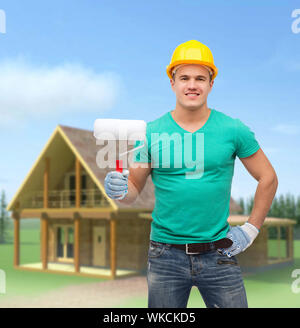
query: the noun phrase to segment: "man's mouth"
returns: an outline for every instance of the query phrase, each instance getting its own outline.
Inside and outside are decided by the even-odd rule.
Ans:
[[[199,93],[186,93],[185,95],[190,98],[193,99],[197,97],[198,95],[199,97]]]

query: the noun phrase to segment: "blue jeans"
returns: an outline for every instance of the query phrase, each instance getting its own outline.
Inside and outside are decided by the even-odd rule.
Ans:
[[[215,307],[224,308],[247,308],[248,304],[240,267],[235,256],[229,258],[225,255],[221,255],[211,246],[211,250],[201,254],[189,255],[182,250],[160,242],[150,241],[148,252],[148,265],[147,272],[148,294],[148,308],[186,308],[192,286],[197,287],[207,307],[211,308]]]

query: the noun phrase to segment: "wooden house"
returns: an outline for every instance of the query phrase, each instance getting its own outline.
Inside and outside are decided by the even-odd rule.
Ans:
[[[151,213],[154,207],[154,188],[150,175],[143,190],[135,202],[130,205],[122,204],[109,198],[106,194],[104,188],[104,178],[111,168],[101,169],[96,164],[97,153],[101,147],[97,145],[92,131],[75,128],[62,125],[58,125],[54,131],[11,201],[7,206],[7,210],[12,212],[12,217],[14,221],[14,268],[24,270],[30,270],[111,278],[111,279],[144,273],[147,266],[147,254],[149,242],[151,223]],[[34,263],[20,264],[20,221],[27,218],[37,218],[41,223],[41,245],[40,262]],[[230,214],[238,213],[240,208],[231,198],[230,205]],[[292,244],[288,244],[289,260],[292,260]],[[265,239],[261,241],[258,237],[257,247],[263,248],[262,244],[266,243]],[[288,236],[292,234],[291,227]],[[253,263],[257,264],[254,258]]]

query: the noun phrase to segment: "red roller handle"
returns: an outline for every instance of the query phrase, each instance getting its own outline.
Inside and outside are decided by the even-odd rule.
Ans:
[[[116,171],[117,171],[121,173],[123,172],[123,165],[122,160],[116,160]]]

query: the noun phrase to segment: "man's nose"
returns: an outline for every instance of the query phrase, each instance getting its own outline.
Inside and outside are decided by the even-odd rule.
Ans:
[[[192,79],[191,78],[188,82],[188,88],[191,89],[196,89],[196,81]]]

